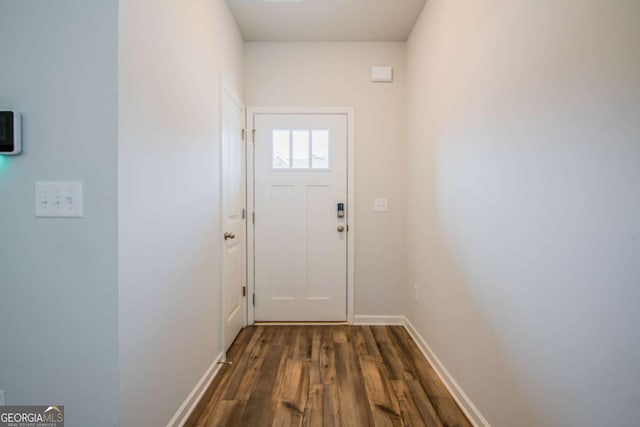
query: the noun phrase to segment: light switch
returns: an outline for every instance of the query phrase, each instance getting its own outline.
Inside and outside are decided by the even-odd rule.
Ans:
[[[82,182],[35,182],[35,217],[57,217],[78,218],[83,217],[83,186]]]
[[[388,212],[388,202],[387,198],[374,198],[373,209],[374,212]]]

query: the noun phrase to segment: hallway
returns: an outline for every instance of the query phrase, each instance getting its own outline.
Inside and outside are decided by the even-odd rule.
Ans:
[[[471,426],[407,332],[400,326],[305,326],[253,326],[244,329],[230,348],[227,359],[234,364],[224,366],[201,400],[187,423],[186,427],[225,426],[423,426]]]
[[[7,408],[60,406],[66,427],[171,427],[223,425],[471,425],[481,427],[589,427],[638,425],[640,409],[640,83],[640,0],[590,1],[472,0],[0,0],[0,371],[0,421]],[[303,322],[306,326],[265,326],[266,322]]]

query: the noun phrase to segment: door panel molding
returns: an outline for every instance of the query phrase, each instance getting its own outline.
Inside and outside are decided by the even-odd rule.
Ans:
[[[255,135],[255,120],[257,115],[306,115],[329,115],[333,114],[346,116],[347,125],[347,204],[349,211],[346,223],[348,231],[347,246],[347,281],[346,304],[347,310],[346,317],[348,323],[353,323],[354,319],[355,293],[355,243],[356,229],[355,218],[356,214],[355,203],[355,151],[354,112],[353,108],[347,107],[248,107],[246,111],[247,143],[247,165],[246,169],[247,177],[247,198],[246,202],[247,210],[247,254],[248,314],[248,324],[255,324],[255,311],[251,296],[255,294],[255,239],[253,219],[255,195],[254,181],[255,167],[254,147]]]

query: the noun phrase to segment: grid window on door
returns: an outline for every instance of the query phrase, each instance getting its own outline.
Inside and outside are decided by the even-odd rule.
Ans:
[[[272,131],[272,168],[280,170],[306,170],[310,169],[319,170],[328,170],[330,165],[329,162],[329,130],[323,129],[281,129]]]

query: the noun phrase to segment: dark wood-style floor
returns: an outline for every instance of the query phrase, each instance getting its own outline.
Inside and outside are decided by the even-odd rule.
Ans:
[[[228,358],[233,364],[222,367],[185,426],[355,426],[471,426],[468,421],[406,331],[400,326],[310,326],[251,326],[242,331],[228,352]]]

